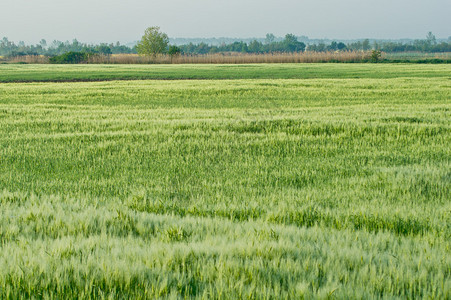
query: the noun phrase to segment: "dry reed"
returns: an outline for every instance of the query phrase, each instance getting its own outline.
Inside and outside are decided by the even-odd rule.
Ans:
[[[266,53],[262,54],[254,53],[223,53],[196,55],[181,55],[172,57],[168,55],[150,56],[144,56],[136,54],[95,55],[90,57],[87,62],[89,64],[237,64],[260,63],[310,63],[333,62],[361,62],[366,60],[370,57],[370,52],[355,51],[333,52],[317,52],[307,51],[309,52],[289,53]],[[6,62],[13,63],[48,64],[50,59],[45,56],[33,56],[20,56],[11,58]]]
[[[27,55],[25,56],[16,56],[9,59],[5,59],[6,62],[11,63],[18,63],[37,64],[48,64],[49,62],[49,58],[48,56],[40,55]]]
[[[90,58],[89,63],[131,64],[236,64],[259,63],[308,63],[331,62],[361,62],[369,57],[369,52],[364,52],[347,51],[343,52],[311,52],[289,53],[270,53],[260,54],[254,53],[250,54],[244,53],[224,53],[197,55],[181,55],[173,57],[167,55],[163,55],[155,57],[149,56],[142,56],[135,54],[120,54],[108,56],[97,56]]]

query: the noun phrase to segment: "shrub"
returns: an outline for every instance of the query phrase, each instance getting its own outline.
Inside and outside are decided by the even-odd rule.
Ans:
[[[169,47],[168,54],[171,56],[177,56],[181,54],[181,49],[179,47],[172,45],[170,46]]]
[[[382,54],[380,50],[372,50],[370,60],[372,61],[370,62],[376,63],[380,61],[381,57]]]
[[[92,54],[84,52],[68,52],[61,55],[52,57],[49,60],[50,63],[55,64],[70,64],[87,63],[87,62],[89,58]]]

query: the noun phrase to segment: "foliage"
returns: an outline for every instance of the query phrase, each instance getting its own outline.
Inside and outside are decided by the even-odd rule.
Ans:
[[[285,38],[276,37],[272,34],[267,34],[266,39],[252,40],[248,42],[238,41],[217,45],[213,45],[203,42],[197,44],[189,43],[177,46],[181,49],[181,53],[190,54],[201,54],[230,52],[251,53],[296,52],[306,50],[319,52],[334,51],[367,51],[373,49],[388,53],[411,52],[427,52],[438,53],[451,52],[451,39],[438,41],[432,33],[428,33],[425,39],[407,42],[393,41],[376,41],[370,42],[368,39],[359,41],[345,43],[342,41],[322,42],[324,41],[307,42],[308,38],[304,37],[296,37],[291,34],[286,35]],[[93,45],[82,43],[75,39],[71,42],[52,41],[52,43],[42,40],[36,45],[25,45],[24,42],[16,44],[5,37],[0,42],[0,55],[9,57],[31,55],[44,55],[51,56],[60,55],[67,52],[83,52],[96,53],[108,55],[121,53],[124,54],[137,53],[137,47],[122,45],[119,42],[107,44]],[[167,44],[165,41],[166,47],[161,48],[164,53],[167,49]],[[303,40],[306,42],[299,41],[299,39]]]
[[[181,54],[181,49],[179,47],[172,45],[170,47],[169,45],[168,54],[171,56],[176,56]]]
[[[97,53],[105,55],[111,55],[112,53],[111,47],[106,44],[101,44],[98,46],[96,46],[95,51]]]
[[[266,44],[270,44],[274,42],[276,38],[275,38],[274,34],[270,33],[266,34],[265,42]]]
[[[296,36],[292,34],[287,34],[285,37],[284,41],[282,43],[287,52],[297,52],[304,51],[306,46],[304,43],[298,41]]]
[[[160,27],[154,26],[155,27],[150,27],[146,29],[144,34],[141,40],[137,45],[137,49],[138,53],[151,56],[157,56],[155,55],[166,53],[169,42],[168,35],[160,31]]]
[[[82,43],[75,39],[72,42],[66,41],[67,42],[55,41],[49,44],[43,39],[36,45],[15,44],[14,42],[10,41],[5,37],[0,42],[0,55],[14,56],[18,53],[25,55],[41,55],[54,56],[63,54],[69,52],[81,52],[105,54],[130,53],[136,53],[135,47],[130,47],[122,45],[118,42],[114,44],[113,43],[107,44],[93,45]]]
[[[304,51],[306,47],[305,43],[298,41],[297,37],[292,34],[287,34],[284,39],[280,41],[276,41],[274,35],[268,33],[265,43],[255,40],[248,43],[241,41],[237,41],[230,44],[225,44],[218,46],[210,46],[205,43],[201,43],[196,45],[191,43],[186,45],[181,45],[180,47],[183,53],[190,54],[200,54],[224,52],[256,53],[286,52],[300,52]]]
[[[94,54],[83,52],[68,52],[58,56],[51,57],[49,61],[53,64],[74,64],[85,63],[88,61],[89,57],[93,55]]]
[[[431,32],[428,32],[427,37],[426,35],[426,40],[428,44],[432,46],[432,45],[436,45],[437,43],[435,35]]]
[[[370,62],[376,63],[380,61],[381,57],[382,54],[380,50],[372,50],[370,60],[372,61]]]

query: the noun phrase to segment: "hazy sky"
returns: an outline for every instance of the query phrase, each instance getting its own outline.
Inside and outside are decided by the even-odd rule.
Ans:
[[[75,38],[83,42],[130,42],[140,39],[146,27],[157,25],[171,37],[264,37],[266,33],[274,33],[277,37],[290,33],[317,38],[351,39],[358,38],[424,38],[428,31],[432,31],[438,38],[446,38],[451,35],[451,0],[282,0],[115,0],[0,0],[0,38],[5,36],[14,41],[38,42],[42,37],[48,40],[71,40]]]

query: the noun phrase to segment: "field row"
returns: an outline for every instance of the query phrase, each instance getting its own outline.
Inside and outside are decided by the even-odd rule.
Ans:
[[[231,79],[298,79],[327,78],[331,79],[348,78],[366,78],[370,79],[379,78],[383,79],[404,77],[425,78],[450,78],[450,64],[439,65],[379,64],[336,64],[332,63],[322,64],[315,64],[258,64],[224,65],[199,64],[195,65],[28,65],[0,64],[0,82],[6,82],[89,81],[152,79],[154,80]]]

